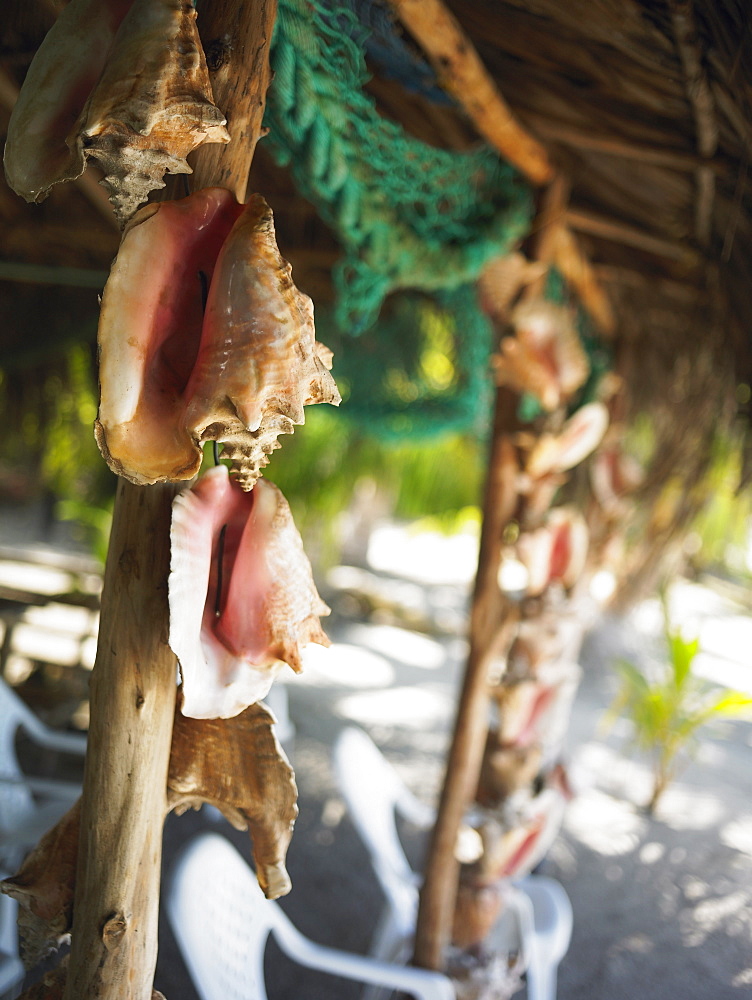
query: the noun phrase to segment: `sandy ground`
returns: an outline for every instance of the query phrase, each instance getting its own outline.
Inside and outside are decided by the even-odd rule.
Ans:
[[[606,735],[598,728],[616,687],[610,665],[619,654],[642,658],[655,655],[658,620],[655,604],[647,604],[624,620],[601,619],[586,638],[581,659],[584,677],[574,709],[566,755],[579,794],[569,807],[561,834],[542,867],[564,884],[574,908],[574,935],[559,974],[559,1000],[712,1000],[738,1000],[752,994],[752,723],[724,722],[709,729],[698,755],[667,794],[655,818],[639,809],[649,793],[645,762],[631,757],[624,723]],[[434,585],[393,573],[387,560],[374,575],[342,570],[323,588],[335,611],[327,630],[335,643],[330,654],[310,656],[304,675],[288,678],[289,707],[297,731],[290,752],[298,777],[300,813],[288,858],[294,889],[281,903],[300,930],[316,941],[366,953],[382,902],[376,879],[335,787],[330,763],[331,745],[342,727],[351,723],[365,728],[419,798],[433,804],[439,788],[465,652],[462,633],[468,561],[458,552],[444,552],[443,567],[463,567]],[[748,683],[752,622],[743,610],[706,589],[683,583],[675,593],[677,614],[702,629],[703,647],[713,652],[702,661],[703,672],[733,684]],[[271,954],[270,1000],[349,1000],[360,993],[352,984],[296,970]],[[169,891],[169,870],[180,847],[202,829],[223,831],[250,858],[248,838],[202,812],[168,819],[165,841],[165,891]],[[163,920],[156,985],[171,1000],[196,1000],[167,923]],[[380,595],[378,611],[367,623],[358,619],[363,586]],[[424,842],[417,834],[408,840],[409,851],[418,865]]]
[[[617,655],[648,658],[657,652],[658,615],[654,605],[646,605],[625,621],[602,619],[588,635],[582,653],[584,676],[574,710],[566,754],[579,794],[569,808],[563,828],[542,869],[563,883],[574,906],[574,939],[559,972],[559,1000],[662,1000],[679,996],[687,1000],[738,1000],[752,993],[752,723],[726,722],[709,728],[698,755],[668,791],[655,817],[649,818],[639,806],[648,798],[649,780],[645,762],[631,757],[625,723],[605,736],[600,725],[616,688],[610,665]],[[382,899],[366,855],[348,819],[332,777],[329,750],[340,727],[354,722],[367,730],[417,795],[433,803],[442,778],[442,766],[465,649],[461,638],[414,633],[388,624],[364,624],[337,616],[329,629],[336,650],[329,662],[320,657],[288,685],[290,709],[297,731],[293,756],[300,788],[301,810],[288,862],[295,887],[282,904],[299,928],[316,941],[359,952],[366,952]],[[359,995],[352,985],[299,972],[276,961],[271,974],[270,997],[282,999],[343,1000]],[[690,622],[700,620],[697,603],[709,621],[725,623],[720,632],[732,636],[749,621],[742,611],[702,588],[684,584],[676,605]],[[191,999],[166,929],[157,982],[168,998]],[[462,588],[428,588],[429,606],[451,616],[461,605]],[[173,820],[168,831],[169,850],[208,822],[199,815]],[[716,657],[716,673],[732,669],[734,657]],[[417,863],[424,843],[417,835],[409,843]],[[748,645],[738,648],[737,662],[744,666]],[[243,837],[228,831],[232,839],[246,850]]]

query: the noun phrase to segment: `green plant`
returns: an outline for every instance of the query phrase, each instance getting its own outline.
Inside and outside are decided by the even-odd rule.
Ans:
[[[707,683],[692,673],[693,664],[699,651],[699,639],[685,639],[680,629],[671,626],[665,595],[662,595],[664,634],[668,656],[660,677],[652,678],[632,662],[622,659],[615,663],[621,678],[620,689],[608,713],[612,720],[624,713],[632,723],[634,745],[651,756],[653,782],[652,793],[646,808],[652,815],[660,798],[697,742],[699,729],[711,720],[721,717],[739,717],[752,703],[752,698],[741,692],[721,688]]]
[[[114,503],[113,499],[100,506],[73,499],[66,499],[58,502],[56,509],[56,516],[63,521],[72,521],[79,525],[80,529],[86,532],[92,554],[104,567],[108,549]]]

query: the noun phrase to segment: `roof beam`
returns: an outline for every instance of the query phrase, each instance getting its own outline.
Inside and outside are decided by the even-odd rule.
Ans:
[[[544,146],[522,127],[507,104],[463,29],[441,0],[389,0],[402,23],[419,43],[431,63],[441,85],[466,111],[479,133],[534,184],[541,186],[551,181],[556,171]]]
[[[561,177],[544,146],[525,129],[512,112],[463,29],[441,0],[389,0],[401,22],[419,43],[432,65],[442,86],[454,97],[470,118],[478,132],[508,161],[518,168],[530,182],[539,187],[562,181]],[[608,335],[614,332],[614,318],[606,294],[599,285],[591,266],[576,237],[567,230],[565,215],[560,213],[562,217],[556,225],[556,236],[551,235],[551,257],[574,289],[597,325]]]
[[[700,255],[687,244],[652,235],[636,227],[589,212],[569,209],[566,213],[566,223],[574,230],[625,245],[655,255],[675,260],[687,265],[695,266],[700,263]]]
[[[670,5],[674,35],[685,77],[685,86],[694,117],[697,148],[702,159],[711,160],[718,147],[718,126],[713,95],[702,62],[702,54],[693,7],[693,0],[671,0]],[[713,206],[715,191],[715,176],[711,166],[703,163],[696,171],[695,231],[698,243],[703,248],[709,247],[712,234]]]
[[[714,160],[709,164],[696,153],[636,142],[624,137],[604,135],[578,128],[533,112],[526,111],[525,118],[534,124],[537,132],[549,139],[563,144],[579,151],[592,152],[637,161],[648,165],[672,169],[683,173],[696,171],[700,166],[706,166],[715,173],[729,173],[729,163]]]

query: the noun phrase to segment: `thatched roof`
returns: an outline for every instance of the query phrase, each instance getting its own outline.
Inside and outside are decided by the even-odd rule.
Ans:
[[[752,359],[746,330],[752,311],[752,237],[749,172],[752,89],[752,37],[746,5],[738,0],[570,0],[448,0],[450,8],[522,127],[543,145],[569,193],[562,208],[569,229],[578,236],[616,313],[616,343],[638,344],[640,357],[656,366],[671,365],[676,351],[691,357],[711,343],[719,359],[733,359],[733,379],[752,381]],[[0,258],[2,262],[105,271],[118,246],[118,234],[92,181],[58,186],[44,205],[26,205],[0,181]],[[275,210],[281,246],[293,263],[298,283],[318,299],[330,297],[330,270],[339,253],[336,239],[296,191],[288,174],[274,165],[260,143],[252,183],[268,197]],[[383,114],[397,119],[409,133],[441,148],[469,148],[478,142],[478,134],[461,105],[437,103],[409,92],[375,68],[370,88]],[[0,132],[3,128],[29,61],[61,3],[50,0],[8,0],[0,17]],[[6,358],[32,337],[39,297],[7,270],[0,274],[0,340]],[[639,365],[637,389],[644,390],[650,365]],[[34,281],[35,272],[27,268],[20,277]],[[97,309],[92,295],[87,298],[92,314]],[[36,273],[37,281],[50,281],[43,271]]]

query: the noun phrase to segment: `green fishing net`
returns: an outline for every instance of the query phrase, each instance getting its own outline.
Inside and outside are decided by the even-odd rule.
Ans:
[[[419,293],[398,293],[389,298],[374,329],[355,341],[343,332],[331,312],[316,310],[318,335],[334,350],[337,383],[343,396],[342,413],[382,439],[427,437],[448,431],[484,433],[490,412],[492,387],[488,372],[488,359],[492,344],[491,326],[477,305],[474,285],[463,285],[454,290],[427,295]]]
[[[408,135],[400,125],[381,116],[365,87],[369,77],[365,56],[370,21],[357,15],[366,6],[335,0],[280,0],[271,57],[274,80],[269,92],[265,122],[270,132],[265,142],[279,164],[288,167],[297,186],[337,235],[344,253],[333,274],[337,301],[330,317],[316,317],[320,337],[336,350],[335,375],[349,385],[349,396],[343,413],[368,423],[379,417],[375,431],[389,436],[474,427],[487,416],[489,392],[485,387],[491,341],[489,326],[476,304],[473,283],[486,262],[511,250],[529,231],[533,208],[531,192],[518,173],[486,145],[462,153],[436,149]],[[381,310],[387,295],[395,299],[389,309]]]

